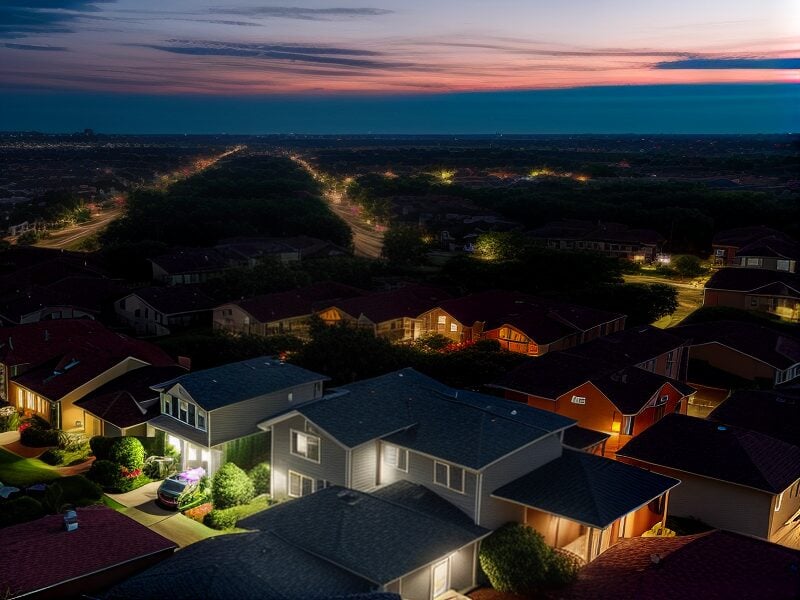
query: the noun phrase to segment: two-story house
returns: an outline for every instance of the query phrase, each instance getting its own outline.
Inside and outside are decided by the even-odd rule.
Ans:
[[[766,313],[794,322],[800,321],[800,275],[789,272],[752,268],[731,268],[722,268],[711,276],[704,287],[703,305],[709,307],[719,306]]]
[[[715,234],[712,240],[712,252],[714,264],[721,267],[730,266],[746,266],[760,268],[761,264],[752,264],[748,265],[746,259],[743,264],[739,254],[740,250],[756,244],[763,240],[772,241],[790,242],[791,238],[774,229],[763,226],[750,226],[719,231]]]
[[[258,427],[272,432],[272,463],[271,494],[278,498],[300,498],[333,485],[375,492],[402,481],[422,486],[450,503],[481,527],[493,529],[511,521],[531,524],[541,530],[550,544],[568,548],[588,561],[621,538],[639,534],[663,519],[663,501],[677,480],[658,477],[592,454],[562,447],[563,433],[575,423],[572,419],[499,398],[450,388],[409,368],[389,374],[336,389],[317,401],[305,403],[261,423]],[[569,499],[559,503],[537,497],[540,469],[546,469],[547,484],[557,491],[551,496]],[[586,471],[596,472],[596,477],[587,477]]]
[[[114,306],[118,318],[141,336],[163,336],[193,325],[200,325],[210,323],[212,310],[215,301],[197,288],[186,286],[153,286],[139,289],[116,301]]]
[[[258,426],[262,421],[323,396],[323,384],[327,377],[269,357],[261,357],[189,373],[151,387],[160,394],[159,414],[148,421],[148,430],[159,430],[166,434],[168,442],[181,453],[182,468],[202,467],[211,475],[225,462],[236,462],[240,467],[247,468],[258,462],[269,460],[269,438]]]

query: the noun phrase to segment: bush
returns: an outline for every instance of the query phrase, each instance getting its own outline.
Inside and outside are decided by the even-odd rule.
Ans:
[[[579,571],[584,562],[580,557],[567,551],[559,549],[553,549],[552,557],[548,566],[547,577],[547,587],[558,588],[564,587],[576,580]]]
[[[51,448],[46,451],[39,457],[41,461],[45,462],[46,464],[55,466],[63,464],[64,460],[68,453],[66,451],[55,448]]]
[[[265,462],[257,465],[250,470],[248,474],[253,483],[255,495],[266,494],[270,493],[270,465]]]
[[[225,509],[248,503],[253,499],[255,492],[253,483],[244,471],[233,463],[225,463],[214,476],[212,483],[212,493],[215,509]]]
[[[75,452],[86,446],[88,451],[87,441],[86,436],[81,433],[71,433],[60,431],[58,433],[58,449]]]
[[[210,512],[204,517],[203,522],[205,525],[213,529],[220,530],[231,529],[235,527],[239,516],[236,506],[231,508],[223,509],[215,509]]]
[[[136,489],[152,481],[150,478],[141,474],[135,477],[121,477],[118,482],[115,489],[119,492],[122,493],[128,492]]]
[[[89,441],[90,448],[97,460],[108,460],[111,447],[116,440],[116,438],[112,438],[101,436],[94,436]]]
[[[44,516],[45,512],[41,503],[33,498],[26,496],[22,496],[0,504],[0,527],[4,527],[33,520]]]
[[[109,489],[115,489],[119,485],[121,478],[120,467],[117,463],[107,460],[95,460],[87,473],[87,477],[104,488]]]
[[[552,553],[541,534],[523,524],[510,523],[497,530],[482,542],[479,557],[480,565],[494,589],[503,592],[508,592],[524,595],[531,595],[544,586],[547,579],[548,566]]]
[[[0,433],[8,431],[15,431],[19,428],[20,422],[20,417],[16,410],[11,407],[12,409],[5,414],[0,416]]]
[[[35,424],[20,430],[20,440],[23,445],[31,447],[35,447],[58,446],[59,442],[59,432],[54,429],[45,429]]]
[[[111,446],[108,459],[128,469],[140,469],[144,466],[145,452],[143,445],[136,437],[122,437],[116,439]]]
[[[206,517],[213,509],[213,503],[207,502],[186,510],[182,513],[189,518],[196,521],[200,523],[204,523]]]
[[[103,492],[101,486],[82,475],[72,475],[60,479],[55,483],[50,486],[57,485],[61,488],[63,495],[63,501],[66,503],[79,504],[85,504],[87,500],[99,500],[102,496]]]

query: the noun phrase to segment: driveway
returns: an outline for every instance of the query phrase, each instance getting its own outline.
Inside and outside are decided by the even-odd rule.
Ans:
[[[125,506],[120,512],[174,542],[181,548],[196,542],[222,533],[211,529],[175,511],[165,509],[156,503],[156,492],[161,482],[152,482],[130,492],[119,494],[107,494],[108,497]]]

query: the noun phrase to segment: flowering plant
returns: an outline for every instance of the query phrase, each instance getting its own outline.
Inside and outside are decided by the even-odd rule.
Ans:
[[[32,423],[29,421],[25,421],[19,425],[18,430],[20,433],[32,426]]]
[[[121,477],[129,479],[134,479],[142,475],[142,469],[139,468],[129,469],[122,465],[120,468]]]

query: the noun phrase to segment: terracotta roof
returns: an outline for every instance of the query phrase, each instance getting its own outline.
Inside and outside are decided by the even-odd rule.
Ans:
[[[557,593],[557,597],[567,600],[674,600],[692,599],[727,600],[733,598],[740,600],[792,600],[797,598],[800,587],[800,552],[781,546],[739,534],[718,530],[695,535],[667,538],[641,538],[624,539],[581,570],[578,581],[571,586]]]
[[[437,288],[425,286],[407,286],[397,289],[339,301],[330,304],[356,319],[363,315],[375,324],[386,321],[406,317],[414,318],[438,305],[444,300],[450,297],[447,293]]]
[[[238,306],[260,322],[265,323],[298,316],[311,315],[316,304],[365,295],[366,292],[350,286],[333,282],[321,282],[308,287],[284,292],[271,293],[235,302],[228,303]]]
[[[722,425],[718,422],[673,413],[666,416],[635,437],[617,452],[618,456],[748,487],[774,494],[781,493],[800,477],[800,448],[755,431],[735,426]]]
[[[49,515],[37,520],[4,528],[0,537],[0,553],[14,559],[0,561],[0,589],[11,590],[13,598],[120,565],[133,560],[175,548],[176,544],[124,515],[104,506],[91,506],[77,509],[79,525],[77,531],[65,532],[62,515]]]
[[[748,268],[730,267],[721,269],[712,276],[705,285],[705,289],[718,290],[725,290],[760,293],[766,295],[787,296],[800,299],[800,276],[792,273],[780,272],[756,268]]]

